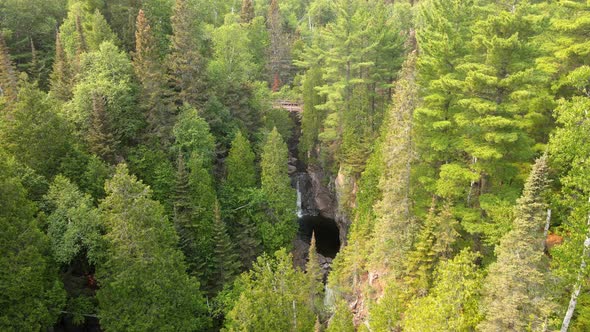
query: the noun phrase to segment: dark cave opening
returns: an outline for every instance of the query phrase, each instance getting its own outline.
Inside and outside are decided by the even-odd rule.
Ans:
[[[339,229],[335,221],[321,216],[304,216],[299,219],[299,237],[307,243],[311,242],[312,233],[315,233],[317,252],[325,257],[334,258],[340,249]]]

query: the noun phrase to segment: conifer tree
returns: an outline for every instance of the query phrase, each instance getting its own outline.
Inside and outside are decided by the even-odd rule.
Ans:
[[[89,150],[106,161],[113,161],[116,142],[113,136],[109,118],[106,112],[106,98],[98,93],[94,93],[92,96],[92,112],[90,118],[90,126],[86,138],[89,146]]]
[[[515,209],[512,230],[503,237],[496,249],[497,261],[490,266],[488,275],[485,281],[485,289],[483,301],[485,318],[478,327],[483,331],[513,330],[518,331],[529,329],[534,330],[542,330],[546,328],[548,318],[553,310],[547,291],[547,276],[548,264],[544,255],[544,237],[543,232],[546,215],[546,204],[543,196],[548,184],[547,175],[548,171],[547,156],[543,155],[536,162],[527,180],[522,196],[518,200]]]
[[[119,164],[115,174],[105,185],[108,197],[99,205],[107,231],[106,238],[108,245],[107,260],[98,266],[97,275],[101,287],[97,294],[101,327],[111,330],[126,330],[130,329],[151,330],[168,329],[194,331],[207,329],[210,325],[210,320],[205,314],[206,310],[204,298],[199,290],[199,284],[196,279],[187,275],[185,262],[181,251],[176,248],[178,239],[171,224],[167,220],[162,206],[151,198],[151,190],[130,174],[124,164]]]
[[[238,281],[239,289],[239,296],[226,316],[225,327],[228,331],[261,331],[265,332],[278,331],[309,331],[313,329],[316,316],[311,308],[307,291],[306,277],[303,272],[293,267],[292,257],[282,248],[275,253],[274,257],[270,257],[266,254],[258,258],[250,272],[243,274]]]
[[[281,83],[285,83],[285,69],[283,63],[288,62],[289,60],[288,55],[289,51],[287,37],[283,30],[283,24],[279,6],[279,0],[271,0],[268,8],[267,23],[270,38],[269,53],[269,74],[270,72],[269,82],[272,82],[272,90],[276,92],[280,89]]]
[[[255,17],[254,4],[253,0],[243,0],[242,3],[240,18],[242,23],[250,23],[254,18]]]
[[[214,246],[213,254],[213,258],[211,263],[212,267],[212,276],[213,284],[211,288],[214,293],[219,291],[227,284],[231,282],[238,272],[240,265],[238,256],[229,236],[224,222],[221,217],[221,213],[218,201],[216,201],[214,206],[215,220],[212,237],[212,241]]]
[[[20,171],[14,159],[0,151],[0,226],[2,230],[0,237],[0,329],[7,331],[27,331],[48,329],[55,324],[65,303],[65,292],[51,258],[48,238],[42,231],[35,217],[36,209],[34,204],[27,197],[27,193],[17,175]]]
[[[405,264],[407,268],[405,279],[411,290],[419,295],[426,294],[430,286],[433,271],[439,260],[449,259],[452,253],[452,246],[459,234],[456,229],[458,223],[450,212],[450,208],[447,204],[440,212],[435,211],[433,206],[422,227],[416,238],[414,249],[409,253],[408,258]]]
[[[196,12],[197,8],[188,0],[176,0],[173,11],[173,15],[171,19],[173,34],[171,40],[171,47],[169,56],[167,61],[172,85],[174,89],[178,94],[179,102],[195,105],[200,105],[200,101],[203,100],[205,68],[205,60],[201,52],[202,47],[201,42],[202,35],[200,18]]]
[[[310,302],[312,305],[314,310],[317,314],[321,313],[323,302],[323,274],[319,263],[319,259],[317,251],[315,233],[312,233],[312,236],[310,246],[308,253],[308,260],[306,264],[305,270],[309,285],[309,290]]]
[[[71,181],[59,174],[54,180],[44,198],[52,208],[52,212],[48,217],[48,234],[56,261],[62,264],[69,264],[81,253],[86,253],[84,259],[91,263],[95,264],[101,261],[104,248],[102,237],[102,227],[98,211],[94,206],[90,195],[82,193]]]
[[[60,116],[58,104],[45,93],[38,88],[37,84],[27,82],[26,74],[23,74],[16,102],[12,104],[8,114],[0,122],[0,149],[4,149],[13,155],[24,165],[28,166],[37,173],[49,179],[59,173],[60,165],[66,155],[71,151],[73,140],[69,126],[64,118]]]
[[[322,128],[322,125],[325,118],[325,110],[315,107],[323,103],[323,99],[315,88],[321,85],[322,73],[318,65],[307,70],[303,82],[302,90],[303,96],[303,104],[304,110],[302,114],[301,126],[302,128],[302,135],[300,147],[302,155],[303,154],[313,155],[318,140],[318,136]],[[303,155],[299,157],[306,157]]]
[[[174,216],[173,220],[179,234],[181,234],[181,227],[184,225],[188,224],[192,213],[192,207],[190,197],[189,176],[183,154],[179,152],[176,164],[177,167],[174,194]],[[184,243],[181,235],[181,248]]]
[[[75,68],[79,71],[81,63],[81,55],[88,51],[88,46],[87,48],[85,33],[83,29],[81,14],[78,12],[74,18],[75,26],[75,39],[76,43],[75,56]]]
[[[107,21],[97,8],[94,13],[90,15],[85,19],[85,23],[88,28],[86,28],[83,30],[85,34],[85,42],[87,46],[87,51],[94,50],[98,50],[103,42],[109,41],[119,46],[120,43],[117,37],[113,32]]]
[[[377,216],[374,227],[375,243],[370,261],[372,266],[383,266],[391,269],[392,276],[401,276],[404,272],[402,267],[410,250],[416,230],[416,226],[410,213],[410,202],[409,191],[411,167],[414,152],[411,138],[412,132],[412,115],[416,106],[417,90],[415,79],[415,68],[416,54],[410,54],[403,68],[400,79],[396,84],[396,90],[394,96],[394,104],[384,130],[386,134],[383,144],[383,157],[385,168],[380,180],[379,185],[382,191],[382,197],[375,207],[375,212]]]
[[[420,332],[431,331],[467,331],[474,330],[481,318],[479,311],[479,299],[482,282],[482,273],[476,264],[479,255],[465,249],[451,260],[441,262],[436,272],[434,285],[427,296],[414,299],[405,314],[402,326],[404,331]]]
[[[16,72],[10,57],[4,38],[2,34],[0,34],[0,97],[4,97],[9,103],[15,100],[17,96],[17,81]]]
[[[65,52],[61,38],[61,32],[56,32],[55,51],[55,55],[53,65],[53,70],[50,77],[50,85],[52,94],[58,99],[62,101],[66,101],[72,98],[73,74],[70,67],[70,63]]]
[[[248,139],[239,131],[232,142],[226,162],[227,174],[225,185],[234,191],[238,191],[242,189],[252,188],[256,186],[256,181],[255,156]]]
[[[355,331],[353,321],[353,317],[347,302],[343,300],[341,300],[336,303],[336,309],[334,314],[330,320],[326,332],[351,332]]]
[[[149,142],[157,142],[163,149],[169,144],[171,137],[171,129],[174,118],[167,98],[166,83],[166,78],[164,70],[159,58],[159,54],[158,45],[143,10],[139,10],[136,22],[135,43],[135,51],[133,54],[133,64],[136,76],[139,80],[141,84],[141,91],[139,97],[142,108],[145,114],[147,124],[146,133]]]
[[[296,194],[291,185],[287,167],[288,161],[288,151],[287,146],[275,127],[268,137],[264,145],[261,160],[261,190],[265,197],[266,207],[265,206],[266,217],[259,221],[259,226],[265,251],[269,252],[273,252],[282,247],[288,247],[295,235],[297,228],[297,224],[295,220]]]

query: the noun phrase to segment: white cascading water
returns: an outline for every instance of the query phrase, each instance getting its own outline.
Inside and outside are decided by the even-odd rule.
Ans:
[[[299,176],[298,175],[296,180],[297,198],[297,217],[299,218],[303,217],[302,202],[302,194],[301,194],[299,182],[300,182]]]

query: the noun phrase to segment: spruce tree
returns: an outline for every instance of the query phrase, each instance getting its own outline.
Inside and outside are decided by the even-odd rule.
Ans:
[[[590,88],[590,71],[588,71],[588,40],[585,36],[586,23],[590,17],[590,5],[583,1],[562,2],[551,8],[556,14],[544,46],[553,52],[541,64],[543,69],[556,76],[552,86],[559,101],[554,112],[558,125],[549,142],[549,150],[552,167],[559,176],[561,207],[568,211],[567,217],[563,219],[559,232],[564,239],[563,244],[550,250],[556,267],[552,272],[559,276],[571,295],[563,319],[561,331],[574,330],[584,330],[590,314],[582,307],[587,289],[588,253],[590,249],[590,229],[588,209],[590,194],[589,186],[590,172],[586,156],[590,154],[589,116],[587,111],[590,106],[590,99],[588,95]]]
[[[106,112],[106,98],[98,93],[94,93],[92,96],[92,112],[90,118],[90,124],[86,139],[89,146],[89,151],[100,157],[106,161],[114,161],[114,153],[116,144],[110,123],[110,120]]]
[[[65,304],[65,292],[62,284],[59,280],[55,264],[52,261],[48,239],[35,217],[36,207],[27,197],[27,193],[19,177],[22,170],[12,157],[0,151],[0,226],[2,230],[0,237],[0,329],[7,331],[35,331],[48,329],[56,323]]]
[[[4,97],[6,101],[11,102],[15,100],[17,96],[17,81],[16,72],[6,46],[4,38],[2,34],[0,34],[0,97]]]
[[[300,158],[304,158],[308,156],[316,157],[315,149],[318,142],[318,136],[322,128],[323,122],[325,118],[326,112],[318,107],[315,107],[323,103],[323,99],[315,88],[321,85],[322,81],[322,73],[319,66],[314,66],[306,71],[302,86],[303,100],[303,104],[304,110],[302,114],[301,126],[302,128],[302,136],[300,146]]]
[[[70,63],[64,50],[63,43],[61,39],[61,32],[56,32],[55,51],[55,55],[53,65],[53,70],[50,77],[50,85],[52,94],[58,99],[62,101],[68,101],[72,96],[73,74],[70,67]]]
[[[205,60],[201,52],[202,47],[201,42],[202,35],[200,18],[196,12],[197,8],[188,0],[176,0],[173,11],[173,15],[171,19],[173,34],[171,40],[170,53],[167,61],[172,85],[178,97],[180,103],[189,103],[193,105],[199,105],[203,99]]]
[[[266,254],[258,258],[250,272],[241,275],[237,283],[239,295],[226,316],[225,327],[228,331],[260,331],[264,332],[281,331],[312,331],[317,316],[311,308],[308,297],[306,276],[302,271],[293,267],[292,257],[283,248],[275,253],[274,257],[270,257]]]
[[[226,169],[227,175],[224,185],[236,192],[242,190],[255,187],[257,182],[256,177],[255,160],[255,156],[248,139],[239,131],[232,142],[226,162]]]
[[[551,314],[553,309],[547,291],[547,279],[548,263],[544,254],[544,237],[543,232],[546,216],[546,206],[544,192],[547,188],[548,183],[547,176],[548,171],[547,156],[543,155],[536,162],[528,178],[522,195],[518,200],[515,209],[512,230],[503,237],[496,249],[497,260],[490,266],[488,275],[484,283],[485,287],[483,302],[484,319],[478,327],[483,331],[504,331],[541,330],[546,328],[548,318]]]
[[[403,265],[411,248],[416,231],[416,225],[410,212],[410,186],[411,164],[414,157],[414,150],[412,140],[412,117],[417,101],[417,88],[415,80],[415,68],[416,54],[410,54],[400,75],[400,79],[396,84],[396,90],[394,96],[394,102],[384,130],[386,134],[383,144],[383,158],[385,166],[385,170],[379,181],[379,186],[382,191],[382,197],[375,207],[376,219],[374,228],[375,244],[369,262],[375,268],[382,266],[388,268],[393,276],[399,277],[404,274]]]
[[[211,288],[214,293],[220,291],[225,285],[230,283],[237,274],[240,267],[239,257],[236,252],[236,249],[229,236],[224,222],[221,217],[221,213],[218,201],[216,201],[214,206],[215,220],[212,237],[212,241],[214,246],[213,253],[213,258],[211,263],[212,267],[212,276],[213,284]]]
[[[308,260],[305,267],[306,277],[307,275],[310,303],[314,311],[319,315],[322,310],[324,296],[323,274],[319,263],[319,259],[317,251],[315,233],[312,233],[311,243],[308,252]]]
[[[353,322],[353,316],[347,302],[343,300],[341,300],[336,303],[335,311],[328,324],[328,329],[327,327],[326,332],[351,332],[356,331]]]
[[[251,23],[255,16],[254,4],[253,0],[243,0],[242,3],[240,18],[241,18],[241,22],[246,24]]]
[[[273,252],[282,247],[289,247],[291,242],[294,238],[297,230],[297,224],[295,219],[296,197],[295,189],[292,189],[287,167],[288,161],[288,151],[287,146],[275,127],[268,137],[264,145],[261,160],[261,189],[265,199],[265,209],[266,215],[264,219],[259,221],[259,226],[262,237],[263,245],[266,252]]]
[[[133,65],[135,73],[141,84],[141,90],[139,96],[141,106],[145,114],[147,126],[145,130],[148,142],[153,142],[164,148],[169,145],[171,138],[171,130],[174,119],[170,104],[167,99],[168,97],[166,89],[166,77],[163,66],[160,61],[158,45],[143,10],[139,10],[136,22],[135,43],[135,51],[133,54]]]
[[[433,331],[473,331],[482,317],[479,311],[480,290],[482,286],[483,277],[482,272],[477,266],[476,261],[481,256],[468,250],[470,249],[465,249],[451,260],[441,262],[436,271],[434,285],[427,296],[415,298],[409,306],[404,315],[402,326],[404,331],[420,332]]]
[[[451,257],[452,251],[452,246],[459,235],[456,229],[458,223],[454,218],[447,204],[441,211],[435,211],[433,206],[416,238],[415,244],[413,249],[409,254],[406,263],[406,275],[405,279],[412,292],[421,295],[426,294],[430,286],[434,269],[440,260],[445,260]]]
[[[97,267],[97,276],[101,287],[97,294],[101,327],[111,330],[158,330],[167,329],[193,331],[208,329],[211,320],[206,315],[205,301],[199,289],[199,284],[196,279],[187,275],[185,262],[181,251],[176,248],[178,239],[171,224],[164,214],[163,208],[158,202],[151,199],[151,190],[129,173],[125,165],[120,163],[114,176],[104,185],[108,195],[100,204],[101,213],[107,230],[105,238],[108,244],[107,259]]]

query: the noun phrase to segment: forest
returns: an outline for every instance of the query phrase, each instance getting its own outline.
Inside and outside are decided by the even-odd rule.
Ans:
[[[248,331],[257,332],[590,331],[590,2],[586,0],[0,0],[0,331]]]

